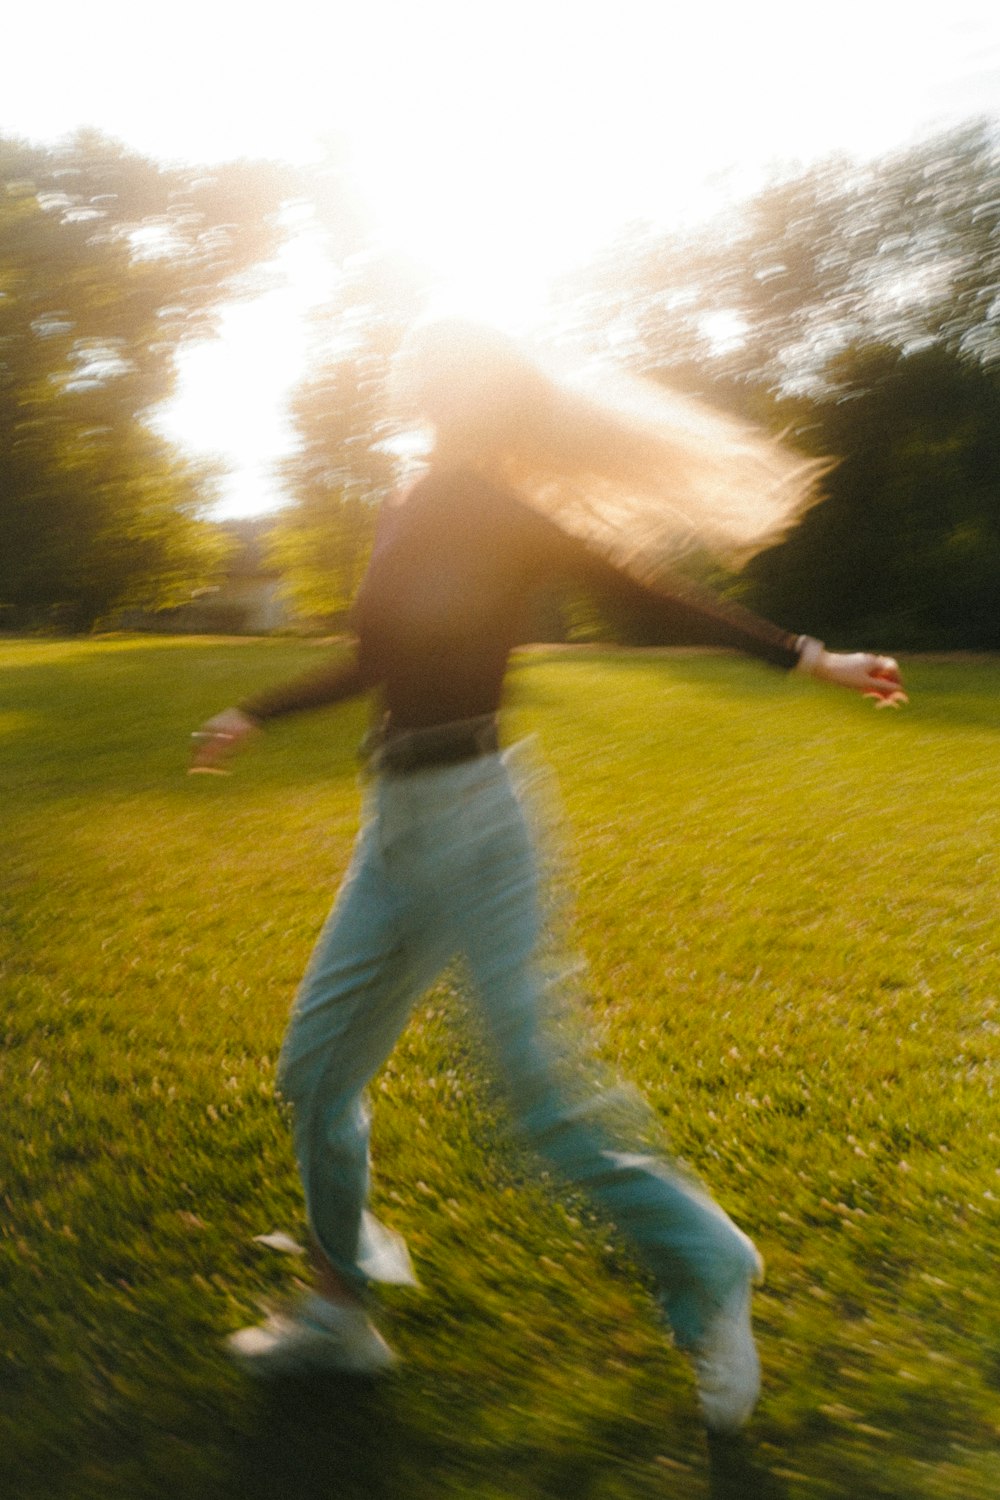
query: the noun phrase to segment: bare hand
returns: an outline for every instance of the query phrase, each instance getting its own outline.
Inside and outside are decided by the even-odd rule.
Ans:
[[[909,700],[903,688],[898,664],[893,658],[872,653],[833,653],[822,649],[809,664],[808,673],[818,679],[843,686],[875,700],[877,708],[892,707],[897,708]]]
[[[238,709],[230,707],[206,722],[201,729],[192,735],[193,747],[189,774],[228,774],[228,762],[259,730],[257,723]]]

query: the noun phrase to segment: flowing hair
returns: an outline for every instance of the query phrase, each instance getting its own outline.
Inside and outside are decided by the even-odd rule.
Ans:
[[[438,448],[513,488],[522,499],[641,578],[650,579],[685,552],[701,548],[727,564],[739,563],[781,538],[808,507],[820,498],[817,485],[830,463],[800,456],[763,430],[650,381],[605,370],[591,377],[552,373],[514,341],[495,330],[459,319],[444,319],[419,326],[408,335],[395,361],[392,384],[397,405],[419,414],[434,426]]]

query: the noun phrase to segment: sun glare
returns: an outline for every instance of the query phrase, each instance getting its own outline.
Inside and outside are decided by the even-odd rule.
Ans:
[[[107,54],[87,77],[90,102],[106,68],[105,127],[157,154],[201,158],[242,152],[302,157],[331,136],[342,143],[386,249],[425,267],[441,305],[522,333],[539,321],[551,278],[581,263],[638,219],[669,226],[700,218],[759,187],[775,160],[800,163],[837,150],[873,156],[960,109],[959,95],[980,66],[1000,78],[1000,23],[976,0],[959,0],[931,31],[915,23],[911,6],[845,0],[833,15],[779,0],[748,9],[717,3],[693,9],[640,0],[574,11],[551,0],[511,0],[499,10],[453,0],[379,0],[336,14],[290,0],[267,37],[250,27],[212,37],[213,66],[185,40],[183,15],[196,15],[193,0],[178,0],[179,9],[161,44],[163,78],[195,78],[179,112],[176,93],[115,93]],[[221,349],[185,353],[180,393],[164,422],[188,446],[226,452],[241,472],[226,490],[229,506],[262,506],[278,499],[264,455],[286,449],[291,437],[281,411],[307,356],[302,311],[321,300],[330,270],[290,251],[285,290],[225,316]],[[67,69],[62,81],[69,94],[80,79]]]

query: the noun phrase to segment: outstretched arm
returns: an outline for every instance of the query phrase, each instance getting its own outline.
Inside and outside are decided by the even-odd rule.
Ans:
[[[371,684],[356,647],[346,660],[339,657],[272,689],[247,699],[208,720],[193,736],[194,747],[190,769],[192,773],[221,773],[235,754],[246,746],[265,723],[275,718],[345,700],[366,691]]]
[[[847,653],[828,652],[821,641],[805,635],[794,636],[731,600],[724,599],[693,580],[677,575],[662,575],[654,581],[644,583],[586,549],[576,554],[580,575],[597,590],[626,601],[631,597],[657,616],[666,629],[703,644],[727,646],[788,670],[797,670],[822,681],[842,686],[874,699],[877,707],[897,707],[907,701],[895,659],[869,652]]]
[[[891,657],[868,652],[844,653],[828,652],[822,642],[807,635],[792,636],[738,604],[722,598],[686,579],[675,579],[661,588],[648,589],[649,593],[661,595],[664,611],[699,627],[706,644],[726,644],[779,666],[796,670],[824,682],[841,686],[875,699],[877,707],[898,707],[907,701],[897,662]]]

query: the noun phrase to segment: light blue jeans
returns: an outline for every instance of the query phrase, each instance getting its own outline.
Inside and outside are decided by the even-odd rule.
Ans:
[[[541,925],[538,867],[528,823],[504,756],[493,754],[452,765],[375,778],[368,789],[366,818],[341,890],[317,943],[293,1009],[279,1064],[278,1085],[293,1109],[295,1145],[312,1232],[333,1266],[352,1283],[412,1280],[402,1242],[377,1222],[367,1209],[369,1175],[367,1086],[392,1049],[414,1002],[454,957],[463,957],[481,1012],[490,1053],[520,1129],[563,1179],[581,1188],[619,1229],[655,1279],[662,1304],[680,1347],[696,1344],[708,1316],[755,1264],[752,1245],[704,1192],[664,1160],[626,1149],[596,1108],[583,1107],[543,1020],[546,981],[539,960]]]

